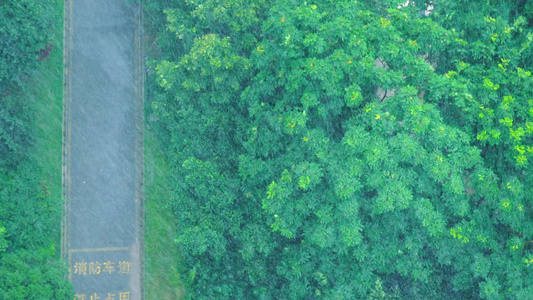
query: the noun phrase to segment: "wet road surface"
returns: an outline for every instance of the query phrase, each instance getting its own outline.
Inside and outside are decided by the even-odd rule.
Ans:
[[[64,184],[66,203],[63,239],[63,252],[69,263],[70,277],[78,300],[119,300],[142,299],[142,178],[142,119],[139,115],[142,91],[140,77],[143,72],[138,72],[140,52],[138,45],[140,22],[139,10],[132,0],[95,0],[87,1],[65,0],[65,110],[64,149]]]

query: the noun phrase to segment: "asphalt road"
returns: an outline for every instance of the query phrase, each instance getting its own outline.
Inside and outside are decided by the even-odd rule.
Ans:
[[[137,46],[139,23],[138,7],[130,0],[101,0],[81,1],[65,0],[65,121],[64,188],[67,201],[63,236],[64,254],[70,263],[70,275],[78,300],[119,300],[142,299],[142,198],[142,149],[141,145],[142,135],[139,113],[140,97],[138,63],[140,52]]]

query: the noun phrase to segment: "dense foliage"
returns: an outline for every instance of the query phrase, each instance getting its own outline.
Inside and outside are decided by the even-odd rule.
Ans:
[[[54,21],[49,1],[10,0],[0,2],[0,299],[70,299],[71,286],[65,278],[66,267],[59,255],[59,236],[62,204],[59,197],[52,197],[45,181],[38,176],[43,173],[32,155],[34,134],[31,126],[32,110],[26,101],[28,85],[27,83],[38,68],[37,53],[51,39],[50,24]]]
[[[0,92],[6,88],[6,84],[11,83],[20,83],[25,75],[32,72],[36,68],[37,64],[38,51],[45,48],[50,41],[53,18],[49,0],[44,1],[26,0],[9,0],[0,2]]]
[[[149,118],[170,161],[173,174],[171,189],[173,211],[176,219],[176,240],[183,252],[188,297],[192,299],[293,299],[308,298],[349,299],[528,299],[533,293],[533,239],[532,177],[533,133],[533,80],[531,76],[533,5],[523,1],[395,1],[363,1],[329,0],[310,2],[287,0],[190,0],[146,1],[148,32],[159,36],[147,49],[151,52]]]

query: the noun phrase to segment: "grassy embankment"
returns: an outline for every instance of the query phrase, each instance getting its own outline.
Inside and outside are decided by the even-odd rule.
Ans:
[[[174,242],[174,236],[175,226],[172,216],[167,208],[168,194],[168,182],[170,173],[165,157],[161,152],[157,150],[157,142],[154,137],[149,128],[145,132],[145,291],[146,299],[180,299],[180,286],[178,265],[179,253],[177,245]]]
[[[157,139],[157,130],[150,126],[150,110],[146,109],[144,140],[145,153],[144,157],[145,171],[145,251],[145,299],[182,299],[183,289],[180,280],[179,267],[180,255],[179,248],[174,241],[176,228],[169,206],[170,167],[164,154],[160,149],[160,143]],[[145,50],[149,56],[155,55],[153,47],[146,47],[152,45],[157,35],[156,28],[160,28],[162,24],[153,24],[155,20],[162,19],[153,17],[154,11],[146,8],[145,11],[153,15],[144,18],[144,34]],[[155,83],[149,82],[149,76],[147,76],[145,102],[149,103],[152,96],[150,86]]]
[[[57,207],[58,211],[62,211],[62,135],[63,101],[63,1],[59,0],[54,3],[54,12],[55,18],[53,30],[53,48],[48,58],[41,61],[40,68],[29,82],[24,94],[27,98],[27,103],[32,109],[33,120],[30,124],[34,139],[33,149],[28,149],[34,156],[35,161],[39,164],[39,170],[43,173],[38,175],[54,199],[53,203],[60,203],[61,207]],[[60,220],[57,220],[56,249],[58,256],[60,251],[61,237]]]

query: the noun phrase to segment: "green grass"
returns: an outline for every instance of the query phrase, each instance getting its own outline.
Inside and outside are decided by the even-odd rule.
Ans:
[[[182,290],[179,278],[179,266],[180,254],[179,249],[174,240],[174,235],[176,227],[169,209],[167,209],[169,197],[168,184],[170,172],[167,161],[162,153],[157,150],[157,142],[147,127],[145,131],[145,237],[145,293],[146,299],[181,299],[183,295],[179,294]]]
[[[145,171],[145,284],[145,299],[183,299],[185,289],[180,279],[180,265],[181,257],[179,247],[174,241],[177,228],[172,214],[169,208],[169,190],[171,170],[165,155],[160,149],[154,129],[149,127],[148,115],[145,119],[144,141],[145,153],[144,157]],[[151,57],[157,56],[158,50],[154,46],[158,31],[163,26],[164,18],[159,6],[158,2],[144,3],[144,35],[143,39],[146,53]],[[156,83],[146,81],[147,98],[153,96],[150,92],[150,87]]]
[[[62,140],[63,96],[63,1],[59,0],[53,5],[57,18],[54,23],[53,33],[54,45],[49,57],[40,62],[40,68],[30,82],[24,93],[27,98],[28,106],[32,108],[33,121],[30,125],[34,139],[34,144],[31,150],[33,156],[43,174],[37,174],[49,191],[54,203],[58,203],[58,212],[63,211],[62,190]],[[57,220],[58,229],[56,237],[57,245],[60,245],[60,228],[61,222]],[[57,246],[58,255],[61,247]]]

